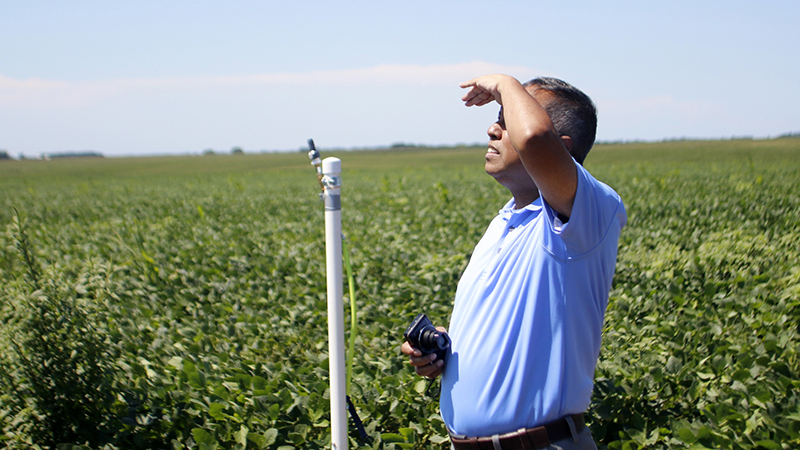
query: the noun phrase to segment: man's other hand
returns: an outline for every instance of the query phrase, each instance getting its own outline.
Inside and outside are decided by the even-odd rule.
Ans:
[[[406,341],[401,345],[401,352],[409,357],[409,362],[414,367],[417,374],[429,379],[434,379],[443,372],[444,364],[444,360],[439,360],[434,352],[424,356],[419,349],[412,347],[410,343]],[[438,326],[436,329],[443,332],[447,332],[444,327]]]

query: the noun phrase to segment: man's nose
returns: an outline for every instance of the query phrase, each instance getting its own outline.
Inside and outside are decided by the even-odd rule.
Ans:
[[[488,128],[487,133],[490,138],[490,140],[500,140],[502,136],[502,129],[497,121]]]

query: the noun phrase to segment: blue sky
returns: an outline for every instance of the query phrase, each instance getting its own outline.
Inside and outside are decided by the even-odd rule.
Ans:
[[[657,140],[680,137],[708,138],[765,137],[800,131],[800,57],[800,1],[561,1],[396,1],[282,2],[239,0],[221,1],[0,1],[0,147],[14,156],[74,150],[93,150],[109,155],[181,154],[241,147],[247,151],[299,149],[312,137],[320,148],[387,146],[397,142],[433,145],[486,142],[486,129],[496,117],[498,107],[466,108],[460,101],[459,82],[488,72],[505,72],[525,80],[541,75],[560,77],[586,91],[599,106],[599,140]]]

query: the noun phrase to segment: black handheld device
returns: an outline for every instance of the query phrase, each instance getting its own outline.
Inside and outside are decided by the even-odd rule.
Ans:
[[[425,314],[418,314],[415,318],[405,332],[404,337],[412,346],[420,350],[424,356],[433,352],[437,355],[437,359],[445,360],[448,348],[450,347],[451,341],[449,335],[445,332],[437,330]]]

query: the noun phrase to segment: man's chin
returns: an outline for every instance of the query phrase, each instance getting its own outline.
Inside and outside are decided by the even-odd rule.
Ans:
[[[487,157],[484,167],[486,173],[494,177],[502,170],[498,167],[496,162],[491,160]]]
[[[497,180],[500,174],[495,168],[491,167],[487,164],[485,167],[485,172],[490,176]]]

